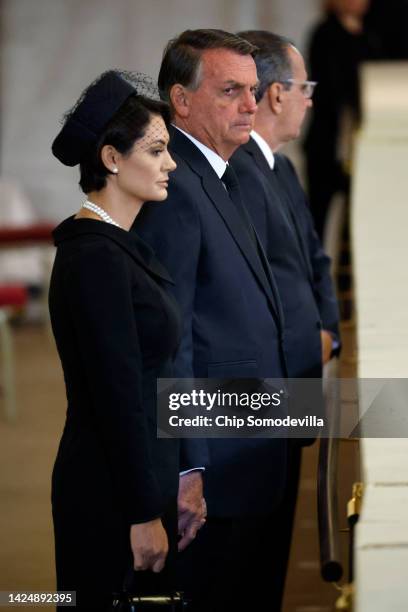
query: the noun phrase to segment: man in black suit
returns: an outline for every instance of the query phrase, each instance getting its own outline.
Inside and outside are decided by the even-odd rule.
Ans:
[[[244,200],[263,245],[276,280],[284,312],[287,368],[289,378],[321,378],[323,366],[339,349],[338,306],[330,274],[330,260],[324,252],[315,230],[305,195],[292,164],[286,156],[275,152],[284,144],[298,137],[306,111],[311,105],[312,84],[308,82],[304,62],[300,53],[287,39],[266,31],[248,31],[238,34],[259,48],[255,58],[259,83],[257,95],[258,110],[250,140],[233,155],[231,162],[238,176]],[[300,469],[301,447],[298,440],[290,442],[288,481],[280,534],[284,536],[279,542],[282,559],[288,558],[290,537],[292,530]],[[303,440],[308,444],[314,440]]]
[[[285,314],[288,372],[290,377],[320,377],[322,367],[339,348],[338,306],[330,273],[330,262],[315,231],[307,200],[292,163],[285,155],[277,152],[283,145],[298,137],[308,108],[312,106],[313,83],[308,81],[304,61],[299,51],[285,38],[267,31],[244,31],[238,34],[259,48],[255,58],[259,82],[257,95],[258,107],[254,129],[248,142],[241,146],[232,159],[232,164],[239,174],[239,181],[246,205],[263,244],[277,283]],[[266,218],[260,215],[265,204]],[[259,190],[259,182],[264,186]]]
[[[234,378],[286,377],[283,314],[275,283],[263,251],[236,187],[236,179],[227,162],[236,149],[248,140],[256,110],[255,94],[257,78],[252,45],[235,35],[217,30],[185,31],[167,45],[159,76],[161,95],[170,102],[174,117],[170,148],[177,166],[170,179],[167,201],[159,206],[152,202],[145,206],[134,229],[153,247],[175,281],[175,293],[183,313],[184,332],[176,360],[176,376],[185,377]],[[267,578],[273,570],[275,525],[273,519],[286,486],[287,441],[280,439],[226,439],[208,441],[210,464],[204,475],[204,491],[208,506],[208,520],[202,530],[197,532],[201,520],[202,472],[195,470],[181,477],[180,505],[186,520],[180,520],[181,549],[197,535],[196,539],[181,555],[181,586],[193,599],[193,610],[210,612],[261,608],[270,590]],[[201,467],[200,448],[196,441],[190,439],[183,461],[184,470]]]

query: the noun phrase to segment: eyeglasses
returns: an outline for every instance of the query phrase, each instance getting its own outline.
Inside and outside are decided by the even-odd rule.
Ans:
[[[287,79],[280,82],[283,84],[298,85],[304,97],[308,99],[312,98],[317,82],[313,81],[300,81],[293,79]]]

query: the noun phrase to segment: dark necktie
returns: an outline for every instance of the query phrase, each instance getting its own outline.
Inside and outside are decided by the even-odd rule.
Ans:
[[[277,297],[274,282],[269,265],[261,244],[257,236],[249,214],[243,201],[239,184],[235,171],[228,163],[225,171],[221,178],[225,186],[232,201],[235,205],[238,212],[249,235],[252,240],[261,264],[264,275],[265,281],[271,286],[274,293],[276,302],[279,310],[279,298]],[[282,316],[279,311],[279,317],[282,321]]]
[[[247,230],[252,240],[257,244],[257,240],[253,226],[247,210],[243,202],[238,180],[234,170],[228,163],[226,169],[221,179],[225,186],[229,195],[237,210],[245,227]]]

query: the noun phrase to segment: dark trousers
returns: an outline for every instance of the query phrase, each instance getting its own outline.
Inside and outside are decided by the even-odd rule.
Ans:
[[[279,612],[281,608],[286,574],[289,557],[299,478],[301,450],[297,444],[290,444],[288,483],[283,500],[279,507],[268,516],[221,518],[210,517],[193,542],[179,557],[177,565],[179,587],[191,601],[188,610],[192,612],[237,612],[241,610],[248,612]]]

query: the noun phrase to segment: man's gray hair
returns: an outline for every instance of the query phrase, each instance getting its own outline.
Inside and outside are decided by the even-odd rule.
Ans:
[[[239,31],[238,36],[246,40],[258,48],[254,58],[256,64],[259,83],[257,91],[257,103],[262,99],[268,87],[275,82],[283,82],[285,87],[290,89],[290,85],[284,83],[293,76],[292,71],[292,67],[288,51],[289,47],[294,47],[293,43],[287,38],[273,33],[269,31],[258,30]]]

